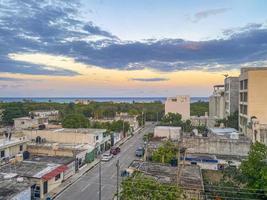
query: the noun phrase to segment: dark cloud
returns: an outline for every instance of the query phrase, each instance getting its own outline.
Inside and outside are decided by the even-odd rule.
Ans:
[[[132,78],[128,80],[134,81],[149,82],[157,82],[170,80],[167,78]]]
[[[56,68],[53,71],[44,66],[12,60],[8,55],[12,53],[44,53],[52,55],[66,56],[74,58],[77,62],[81,62],[86,64],[99,66],[103,68],[125,70],[135,70],[147,68],[159,71],[200,70],[215,71],[235,69],[239,68],[241,64],[252,63],[256,64],[267,62],[267,27],[261,24],[250,24],[247,26],[236,29],[224,30],[224,38],[205,41],[189,41],[178,39],[149,40],[142,42],[136,42],[122,41],[117,37],[93,24],[92,22],[84,21],[79,15],[79,1],[71,0],[60,0],[56,1],[46,0],[39,1],[29,0],[24,1],[16,0],[4,0],[4,4],[0,6],[0,72],[53,75],[70,76],[78,75],[74,70],[67,70]],[[195,14],[199,19],[225,12],[228,8],[223,8],[199,12]]]

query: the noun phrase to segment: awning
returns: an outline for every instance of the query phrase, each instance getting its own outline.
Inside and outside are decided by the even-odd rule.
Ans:
[[[43,176],[42,175],[42,179],[47,180],[47,181],[52,179],[53,178],[57,175],[67,170],[68,168],[67,166],[63,165],[61,166],[60,166],[56,168],[50,172],[46,174]]]

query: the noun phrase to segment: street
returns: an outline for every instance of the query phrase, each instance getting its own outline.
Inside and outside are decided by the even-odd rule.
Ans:
[[[116,192],[117,188],[117,170],[116,165],[117,159],[119,159],[120,165],[120,171],[128,167],[134,159],[139,159],[135,155],[135,151],[137,147],[143,145],[143,137],[144,133],[153,132],[154,125],[150,123],[145,126],[141,131],[141,132],[136,134],[121,146],[121,152],[117,155],[113,157],[110,161],[106,162],[102,162],[101,167],[101,200],[111,200]],[[56,198],[58,200],[99,200],[99,164],[92,169],[87,173],[79,179]]]

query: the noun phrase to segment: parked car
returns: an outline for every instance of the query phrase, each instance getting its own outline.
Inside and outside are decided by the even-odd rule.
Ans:
[[[142,147],[138,147],[135,152],[135,155],[138,157],[142,157],[144,154],[144,148]]]
[[[104,153],[102,156],[101,161],[108,161],[112,159],[113,155],[109,152],[110,153]]]
[[[116,155],[119,153],[120,153],[120,148],[118,147],[113,146],[112,148],[111,146],[110,152],[111,154]]]

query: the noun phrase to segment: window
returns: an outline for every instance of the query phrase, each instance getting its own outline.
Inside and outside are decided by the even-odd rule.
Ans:
[[[246,91],[243,95],[243,101],[246,102],[247,102],[247,93]]]
[[[240,90],[243,90],[243,81],[240,81]]]
[[[46,180],[43,184],[43,192],[45,195],[48,191],[48,182]]]
[[[244,88],[245,90],[248,89],[248,79],[244,80]]]
[[[5,157],[5,150],[2,150],[1,153],[1,158]]]
[[[19,151],[23,151],[23,145],[20,145],[19,147]]]
[[[25,124],[25,122],[23,121],[21,121],[21,124]]]
[[[55,176],[55,181],[56,181],[61,178],[61,174],[59,174]]]
[[[95,137],[96,141],[99,139],[99,136],[97,136]]]

